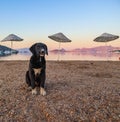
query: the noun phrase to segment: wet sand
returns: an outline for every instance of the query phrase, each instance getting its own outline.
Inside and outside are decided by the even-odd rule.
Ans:
[[[62,61],[58,62],[54,61],[47,61],[46,78],[46,86],[47,95],[43,97],[40,94],[36,95],[32,95],[30,90],[27,87],[25,83],[25,72],[27,71],[29,62],[27,61],[0,61],[0,122],[119,122],[120,120],[120,62],[114,61]]]

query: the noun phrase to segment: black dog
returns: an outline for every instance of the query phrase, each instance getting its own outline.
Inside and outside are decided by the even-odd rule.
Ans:
[[[37,87],[41,88],[40,89],[40,94],[44,96],[45,94],[46,96],[46,92],[44,88],[46,76],[46,65],[45,54],[49,55],[48,54],[47,46],[45,44],[41,43],[36,43],[30,47],[30,51],[32,52],[32,56],[31,56],[29,64],[29,68],[27,72],[26,73],[26,82],[30,88],[31,86],[32,88],[32,94],[37,94],[36,86]]]

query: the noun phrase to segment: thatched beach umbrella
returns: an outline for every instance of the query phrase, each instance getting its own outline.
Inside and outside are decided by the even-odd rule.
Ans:
[[[71,42],[71,40],[66,37],[63,33],[57,33],[55,34],[54,34],[50,36],[48,36],[49,38],[55,41],[59,42],[59,51],[60,53],[60,44],[63,43]],[[59,54],[58,55],[58,61],[59,59]]]
[[[11,34],[9,35],[5,38],[2,40],[1,41],[1,42],[10,41],[11,41],[11,49],[13,45],[13,41],[23,41],[23,39],[13,34]]]
[[[98,42],[105,42],[105,43],[107,47],[107,42],[115,40],[119,38],[119,36],[107,33],[103,33],[103,34],[94,39],[93,41]]]
[[[93,41],[100,42],[107,42],[115,40],[119,38],[119,36],[110,34],[108,33],[103,33],[103,34],[93,40]]]

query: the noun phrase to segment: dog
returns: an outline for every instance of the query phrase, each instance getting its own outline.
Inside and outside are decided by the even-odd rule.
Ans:
[[[29,67],[27,72],[26,73],[26,82],[28,86],[28,87],[32,88],[32,94],[36,94],[35,95],[37,94],[37,88],[36,90],[37,86],[40,90],[40,94],[44,96],[45,94],[46,96],[46,92],[44,86],[45,88],[46,72],[46,64],[45,55],[48,55],[48,50],[46,44],[42,43],[36,43],[32,45],[29,49],[32,53],[32,55],[29,62]]]

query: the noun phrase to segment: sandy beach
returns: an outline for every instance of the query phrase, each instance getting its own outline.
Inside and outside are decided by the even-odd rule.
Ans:
[[[47,66],[46,73],[46,86],[47,95],[43,97],[44,96],[38,95],[32,95],[25,83],[25,72],[27,71],[29,62],[27,61],[0,61],[0,122],[120,122],[120,62],[114,61],[59,61],[61,62],[53,61],[46,61]]]

